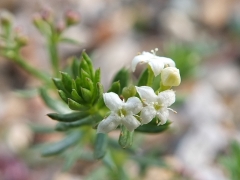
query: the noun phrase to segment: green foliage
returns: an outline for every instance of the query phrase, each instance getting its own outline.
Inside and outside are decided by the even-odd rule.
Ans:
[[[83,134],[79,131],[75,131],[71,133],[66,136],[66,138],[61,141],[60,141],[56,143],[50,144],[49,146],[45,147],[43,151],[42,150],[42,155],[45,156],[50,156],[58,154],[62,152],[71,146],[72,146],[77,142],[79,141],[82,135]]]
[[[96,136],[96,138],[94,148],[94,156],[96,159],[100,159],[103,158],[106,153],[107,149],[108,142],[108,138],[106,134],[100,133],[99,132]]]
[[[126,129],[125,126],[121,126],[121,130],[118,142],[119,142],[120,146],[123,148],[127,148],[132,146],[133,140],[133,135],[134,131],[131,132]]]
[[[170,44],[164,47],[163,53],[165,56],[170,58],[174,60],[176,64],[176,67],[180,70],[181,78],[183,79],[190,78],[195,75],[197,71],[196,71],[199,64],[200,59],[200,55],[197,50],[193,46],[181,44],[182,45]]]
[[[147,69],[145,70],[144,70],[140,76],[138,81],[137,86],[145,86],[147,84],[148,76],[148,69]]]
[[[88,116],[89,114],[86,112],[74,112],[72,113],[65,114],[61,114],[53,113],[47,114],[51,119],[56,120],[62,122],[73,122],[79,120]]]
[[[225,166],[228,171],[230,176],[231,176],[231,180],[239,180],[240,178],[240,170],[239,172],[240,166],[240,144],[237,142],[232,142],[230,146],[230,150],[229,154],[222,157],[221,156],[220,162]]]
[[[130,77],[129,72],[127,69],[123,68],[119,70],[113,79],[112,83],[113,82],[115,82],[119,81],[120,85],[120,91],[121,93],[122,89],[128,85]]]
[[[73,122],[61,122],[57,124],[55,129],[58,131],[66,131],[70,130],[74,128],[78,128],[82,126],[89,125],[87,126],[92,126],[104,118],[98,114],[95,115],[90,115],[80,119]]]
[[[75,110],[84,110],[89,109],[91,105],[95,105],[99,99],[102,95],[103,91],[102,86],[100,83],[100,71],[98,68],[95,72],[94,70],[91,61],[88,55],[83,51],[82,53],[80,65],[77,58],[73,58],[72,66],[72,77],[69,73],[61,72],[62,77],[61,79],[55,78],[53,78],[53,81],[56,87],[59,91],[59,94],[63,101],[67,102],[70,109]]]
[[[138,132],[151,133],[160,133],[168,129],[171,123],[172,122],[167,121],[164,125],[160,125],[158,126],[155,124],[151,123],[140,126],[136,129],[134,130]],[[154,120],[151,121],[154,122]]]

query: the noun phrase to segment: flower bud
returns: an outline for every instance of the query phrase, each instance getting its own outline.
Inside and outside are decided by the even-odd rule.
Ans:
[[[161,83],[165,86],[177,86],[181,83],[181,79],[179,71],[180,70],[174,67],[167,67],[163,69],[161,73]]]
[[[18,27],[14,29],[15,33],[15,35],[14,39],[19,46],[24,46],[28,44],[29,40],[27,36],[23,34],[21,28]]]
[[[64,31],[66,27],[64,22],[63,21],[59,21],[61,22],[57,23],[56,28],[56,32],[60,34]]]
[[[0,16],[0,21],[3,26],[10,25],[12,21],[12,17],[11,14],[6,11],[3,11]]]
[[[78,13],[74,11],[68,11],[66,14],[66,22],[67,26],[75,25],[76,24],[80,21],[80,17]]]
[[[42,13],[41,11],[41,16],[43,20],[49,23],[52,23],[53,19],[53,12],[48,8],[44,8],[46,9],[43,9]]]
[[[18,35],[14,38],[15,40],[20,46],[24,46],[28,44],[29,40],[27,36],[23,35]]]
[[[37,27],[39,27],[39,23],[41,23],[43,19],[42,18],[40,14],[39,13],[35,13],[33,16],[33,20],[32,20],[34,25]]]
[[[128,87],[124,87],[122,91],[122,94],[125,100],[126,100],[131,97],[135,96],[136,92],[136,90],[135,86],[131,85]]]

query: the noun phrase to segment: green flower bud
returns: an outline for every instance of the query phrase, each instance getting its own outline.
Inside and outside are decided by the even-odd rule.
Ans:
[[[15,38],[14,38],[17,43],[19,46],[23,46],[27,45],[29,41],[28,37],[22,34],[17,34]]]
[[[39,23],[41,23],[43,19],[42,18],[40,14],[39,13],[35,13],[33,16],[33,22],[36,27],[39,27]]]
[[[12,17],[11,14],[6,11],[3,11],[0,16],[0,21],[3,26],[10,25],[12,21]]]
[[[129,87],[124,87],[122,91],[122,94],[125,99],[126,100],[131,97],[135,96],[136,92],[136,89],[134,85],[130,85]]]
[[[174,67],[167,67],[163,69],[161,73],[161,83],[165,86],[177,86],[181,83],[181,79],[179,71],[180,70]]]

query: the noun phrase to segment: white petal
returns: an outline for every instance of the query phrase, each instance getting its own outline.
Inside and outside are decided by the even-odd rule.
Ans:
[[[117,110],[122,107],[123,103],[124,104],[123,102],[116,93],[110,92],[108,93],[104,93],[103,95],[104,101],[106,105],[109,109],[113,111]]]
[[[149,61],[149,65],[150,65],[155,77],[160,74],[164,67],[164,63],[157,59],[153,59]]]
[[[142,103],[139,98],[135,97],[132,97],[128,99],[124,106],[124,108],[128,111],[130,111],[134,114],[136,114],[140,112],[142,108]]]
[[[122,123],[129,131],[133,131],[135,129],[142,124],[133,116],[131,115],[127,115],[129,116],[124,116],[126,117],[122,118]]]
[[[165,65],[169,65],[171,67],[175,67],[175,63],[172,59],[164,57],[157,57],[159,61],[160,61]]]
[[[152,88],[147,86],[143,86],[139,87],[135,86],[138,93],[143,101],[148,103],[155,102],[157,100],[157,96]]]
[[[120,124],[121,120],[120,122],[120,117],[116,114],[115,113],[111,113],[107,118],[102,120],[99,124],[97,128],[97,133],[107,133],[117,128],[117,126]]]
[[[146,63],[148,58],[149,57],[147,57],[144,55],[138,55],[137,57],[136,55],[132,61],[132,71],[134,72],[138,63]]]
[[[166,123],[168,119],[169,115],[169,111],[165,108],[163,109],[161,109],[161,110],[157,112],[156,116],[157,116],[158,119],[159,117],[160,123],[157,125],[162,125]]]
[[[147,106],[142,109],[140,117],[141,117],[141,122],[142,124],[146,124],[150,122],[156,115],[156,109],[155,111],[154,107],[150,106]]]
[[[171,105],[175,102],[175,92],[172,90],[165,90],[167,91],[160,92],[158,95],[158,101],[161,105],[162,104],[167,107]]]

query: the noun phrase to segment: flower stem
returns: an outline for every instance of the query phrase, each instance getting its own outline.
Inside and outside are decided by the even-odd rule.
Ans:
[[[150,86],[151,87],[153,82],[154,76],[154,74],[150,66],[148,64],[148,73],[147,86]]]
[[[157,91],[157,92],[161,92],[166,90],[171,89],[172,86],[164,86],[161,81],[160,86],[160,87]]]
[[[58,42],[58,36],[54,31],[53,29],[52,32],[52,33],[50,37],[49,38],[48,46],[49,52],[49,54],[51,62],[53,73],[54,76],[59,77],[59,61],[58,50],[57,46]]]
[[[20,66],[22,68],[32,75],[38,79],[39,79],[48,84],[52,83],[51,82],[49,77],[45,74],[39,71],[27,63],[26,64],[27,60],[22,57],[17,53],[11,52],[13,53],[9,52],[1,52],[1,56],[2,55],[7,58],[10,59]]]

